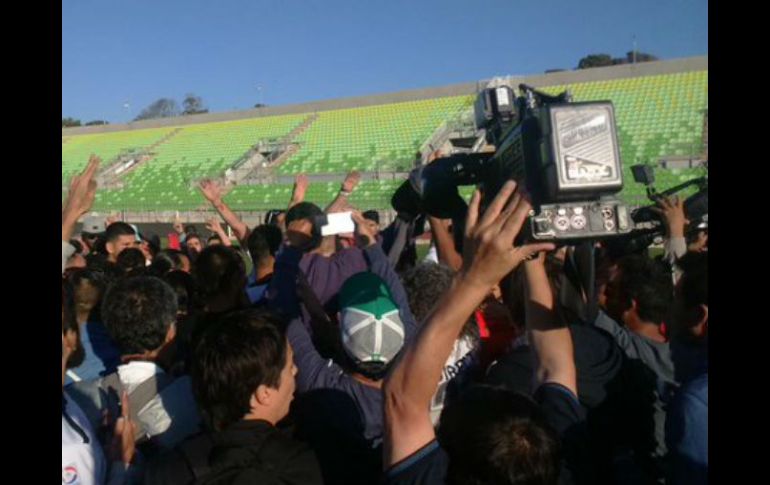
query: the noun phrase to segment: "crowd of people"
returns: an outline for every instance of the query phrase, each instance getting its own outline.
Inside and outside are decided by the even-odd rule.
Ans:
[[[647,248],[621,252],[601,241],[595,244],[595,288],[575,294],[570,269],[577,248],[544,242],[520,243],[518,237],[532,207],[528,194],[512,180],[483,200],[477,189],[463,213],[452,220],[402,212],[384,229],[376,211],[361,212],[348,201],[361,178],[355,171],[346,177],[335,200],[326,209],[304,199],[309,179],[298,175],[289,207],[251,229],[224,203],[222,187],[209,179],[200,184],[201,194],[221,217],[207,222],[209,237],[177,220],[165,242],[125,222],[89,214],[95,197],[99,158],[92,157],[82,174],[74,177],[62,209],[62,483],[413,484],[707,484],[708,458],[708,257],[706,232],[691,238],[682,201],[673,198],[661,200],[657,209],[666,230],[664,253],[654,257]],[[356,227],[353,233],[323,236],[319,226],[324,214],[350,211]],[[433,245],[427,258],[417,258],[416,239],[428,227]]]

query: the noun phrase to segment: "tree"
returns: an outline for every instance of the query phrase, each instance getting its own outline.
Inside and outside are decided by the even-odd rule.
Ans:
[[[653,55],[646,53],[636,51],[636,63],[645,62],[656,61],[660,59]],[[626,55],[627,62],[630,63],[634,62],[634,51],[629,51]]]
[[[62,118],[62,127],[77,127],[81,126],[81,122],[80,120],[69,117],[65,118]]]
[[[108,121],[102,120],[93,120],[86,123],[85,126],[105,125],[108,125],[109,123]]]
[[[183,103],[183,110],[182,115],[202,114],[208,112],[208,109],[205,108],[202,98],[191,93],[185,95]]]
[[[609,66],[613,65],[613,58],[608,54],[592,54],[585,57],[580,60],[578,65],[578,69],[586,69],[590,68],[599,67]]]
[[[175,100],[168,98],[162,98],[157,100],[144,109],[135,119],[135,121],[177,116],[179,113],[179,108],[177,103]]]
[[[258,103],[254,105],[254,108],[262,108],[267,107],[267,105],[262,103]]]

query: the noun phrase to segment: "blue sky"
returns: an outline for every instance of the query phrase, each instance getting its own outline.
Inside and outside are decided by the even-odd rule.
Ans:
[[[708,54],[708,0],[657,0],[630,2],[619,0],[554,1],[482,0],[405,1],[401,0],[185,0],[62,0],[62,114],[83,120],[104,119],[114,123],[127,121],[158,97],[170,97],[180,101],[188,91],[201,96],[211,111],[246,109],[263,100],[266,105],[277,105],[467,82],[498,75],[540,73],[549,68],[574,68],[584,54],[606,52],[618,58],[631,50],[635,35],[638,50],[666,59]]]

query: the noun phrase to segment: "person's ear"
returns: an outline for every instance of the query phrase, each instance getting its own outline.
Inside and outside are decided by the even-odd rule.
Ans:
[[[252,403],[251,401],[252,409],[255,405],[266,406],[270,406],[273,396],[273,392],[274,390],[263,384],[261,384],[252,395]]]
[[[113,242],[108,242],[104,244],[107,251],[110,255],[115,253],[116,250],[115,245]]]

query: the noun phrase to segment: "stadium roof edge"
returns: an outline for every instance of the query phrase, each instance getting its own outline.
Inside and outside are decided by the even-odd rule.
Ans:
[[[130,123],[68,128],[62,128],[62,136],[102,133],[163,127],[174,127],[195,124],[291,114],[309,113],[339,109],[369,106],[450,96],[473,94],[488,81],[480,80],[476,82],[463,83],[433,88],[412,89],[395,92],[269,107],[244,110],[148,120]],[[708,70],[708,55],[695,57],[614,66],[525,76],[509,76],[513,83],[524,83],[539,87],[596,81],[704,70]]]

